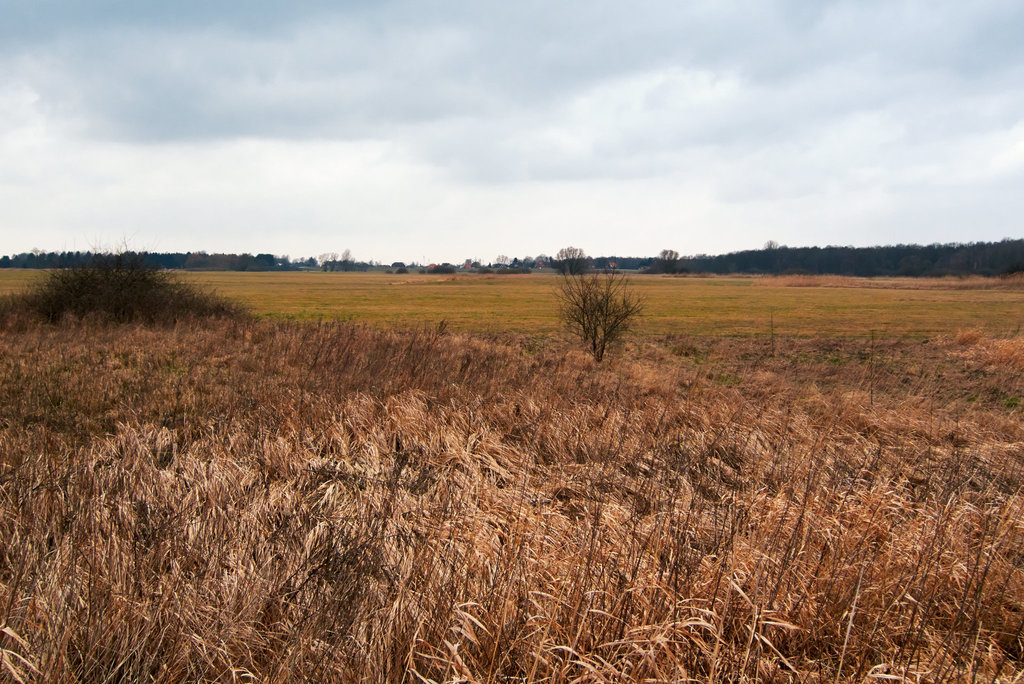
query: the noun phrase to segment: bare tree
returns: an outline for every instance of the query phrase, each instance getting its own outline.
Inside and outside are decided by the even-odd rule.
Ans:
[[[336,270],[338,261],[338,254],[335,252],[328,252],[320,255],[319,260],[320,266],[323,271],[332,271]]]
[[[661,251],[658,257],[656,257],[652,268],[652,272],[659,273],[673,274],[677,272],[679,268],[679,253],[674,250],[665,249]]]
[[[582,249],[570,246],[560,249],[555,256],[556,266],[560,273],[564,275],[577,275],[585,273],[589,268],[589,259]]]
[[[563,275],[556,293],[560,307],[560,314],[568,329],[581,340],[597,362],[602,361],[607,349],[625,334],[636,317],[641,314],[644,306],[643,300],[631,290],[626,276],[620,272],[602,272],[604,273]]]

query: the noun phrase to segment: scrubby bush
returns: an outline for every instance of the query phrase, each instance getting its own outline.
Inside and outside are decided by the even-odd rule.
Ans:
[[[243,314],[242,306],[181,280],[170,272],[147,265],[140,255],[106,254],[97,256],[88,265],[54,270],[45,278],[14,299],[10,306],[55,323],[65,317],[94,317],[115,322],[135,321],[149,323],[168,322],[197,317],[235,317]]]
[[[633,292],[625,275],[620,272],[607,271],[603,273],[568,275],[563,276],[556,291],[561,319],[572,334],[580,338],[589,352],[597,362],[601,362],[608,348],[622,338],[636,318],[642,313],[644,306],[643,299]]]

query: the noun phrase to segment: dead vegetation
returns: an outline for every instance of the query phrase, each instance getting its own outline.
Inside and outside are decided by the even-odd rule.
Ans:
[[[760,277],[755,280],[755,284],[765,286],[794,287],[889,288],[923,290],[1024,290],[1024,273],[1019,272],[994,277],[982,276],[895,277],[878,277],[874,278],[832,275],[785,275]]]
[[[0,650],[4,677],[36,681],[708,681],[1015,680],[1024,670],[1024,438],[1020,371],[998,354],[968,354],[991,340],[778,340],[774,357],[759,340],[678,338],[647,344],[604,367],[556,342],[460,336],[438,330],[382,331],[350,324],[311,325],[232,320],[158,329],[68,321],[63,327],[7,323],[0,356]]]
[[[1024,372],[1024,338],[1019,337],[1007,338],[993,338],[976,329],[960,330],[955,337],[956,343],[964,348],[963,356],[968,359],[992,369],[1005,369],[1011,372],[1019,373]]]

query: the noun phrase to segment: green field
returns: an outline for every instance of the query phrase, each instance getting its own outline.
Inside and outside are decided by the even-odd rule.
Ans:
[[[776,336],[867,336],[873,332],[885,336],[928,336],[976,327],[994,334],[1012,334],[1024,326],[1024,290],[968,288],[940,281],[840,279],[826,286],[794,287],[786,278],[722,277],[668,277],[634,275],[632,283],[648,303],[637,330],[642,334],[751,335],[768,334],[773,323]],[[554,293],[557,280],[555,275],[426,275],[416,274],[291,272],[281,273],[206,272],[183,275],[245,304],[260,316],[313,320],[320,318],[356,320],[383,326],[421,326],[446,321],[450,328],[483,332],[513,331],[539,335],[559,329]],[[0,294],[17,291],[42,273],[37,271],[0,270]]]

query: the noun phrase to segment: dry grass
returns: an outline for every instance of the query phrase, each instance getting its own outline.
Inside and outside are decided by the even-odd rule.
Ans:
[[[971,276],[916,277],[888,277],[870,278],[834,275],[787,275],[762,277],[757,280],[758,285],[789,287],[820,287],[892,289],[953,290],[1024,290],[1024,272],[995,277]]]
[[[660,681],[1013,680],[1024,671],[1024,434],[1021,411],[1003,400],[1024,393],[1020,374],[1000,358],[966,354],[987,340],[778,340],[774,357],[762,341],[679,337],[647,342],[602,368],[558,342],[465,336],[434,329],[395,331],[353,325],[231,321],[165,329],[87,324],[57,327],[8,320],[0,340],[0,538],[0,645],[4,677],[40,681]]]
[[[1012,372],[1024,372],[1024,338],[1019,337],[1007,338],[993,338],[976,329],[959,330],[954,339],[956,343],[965,349],[964,356],[982,364],[988,368],[1003,369]]]

